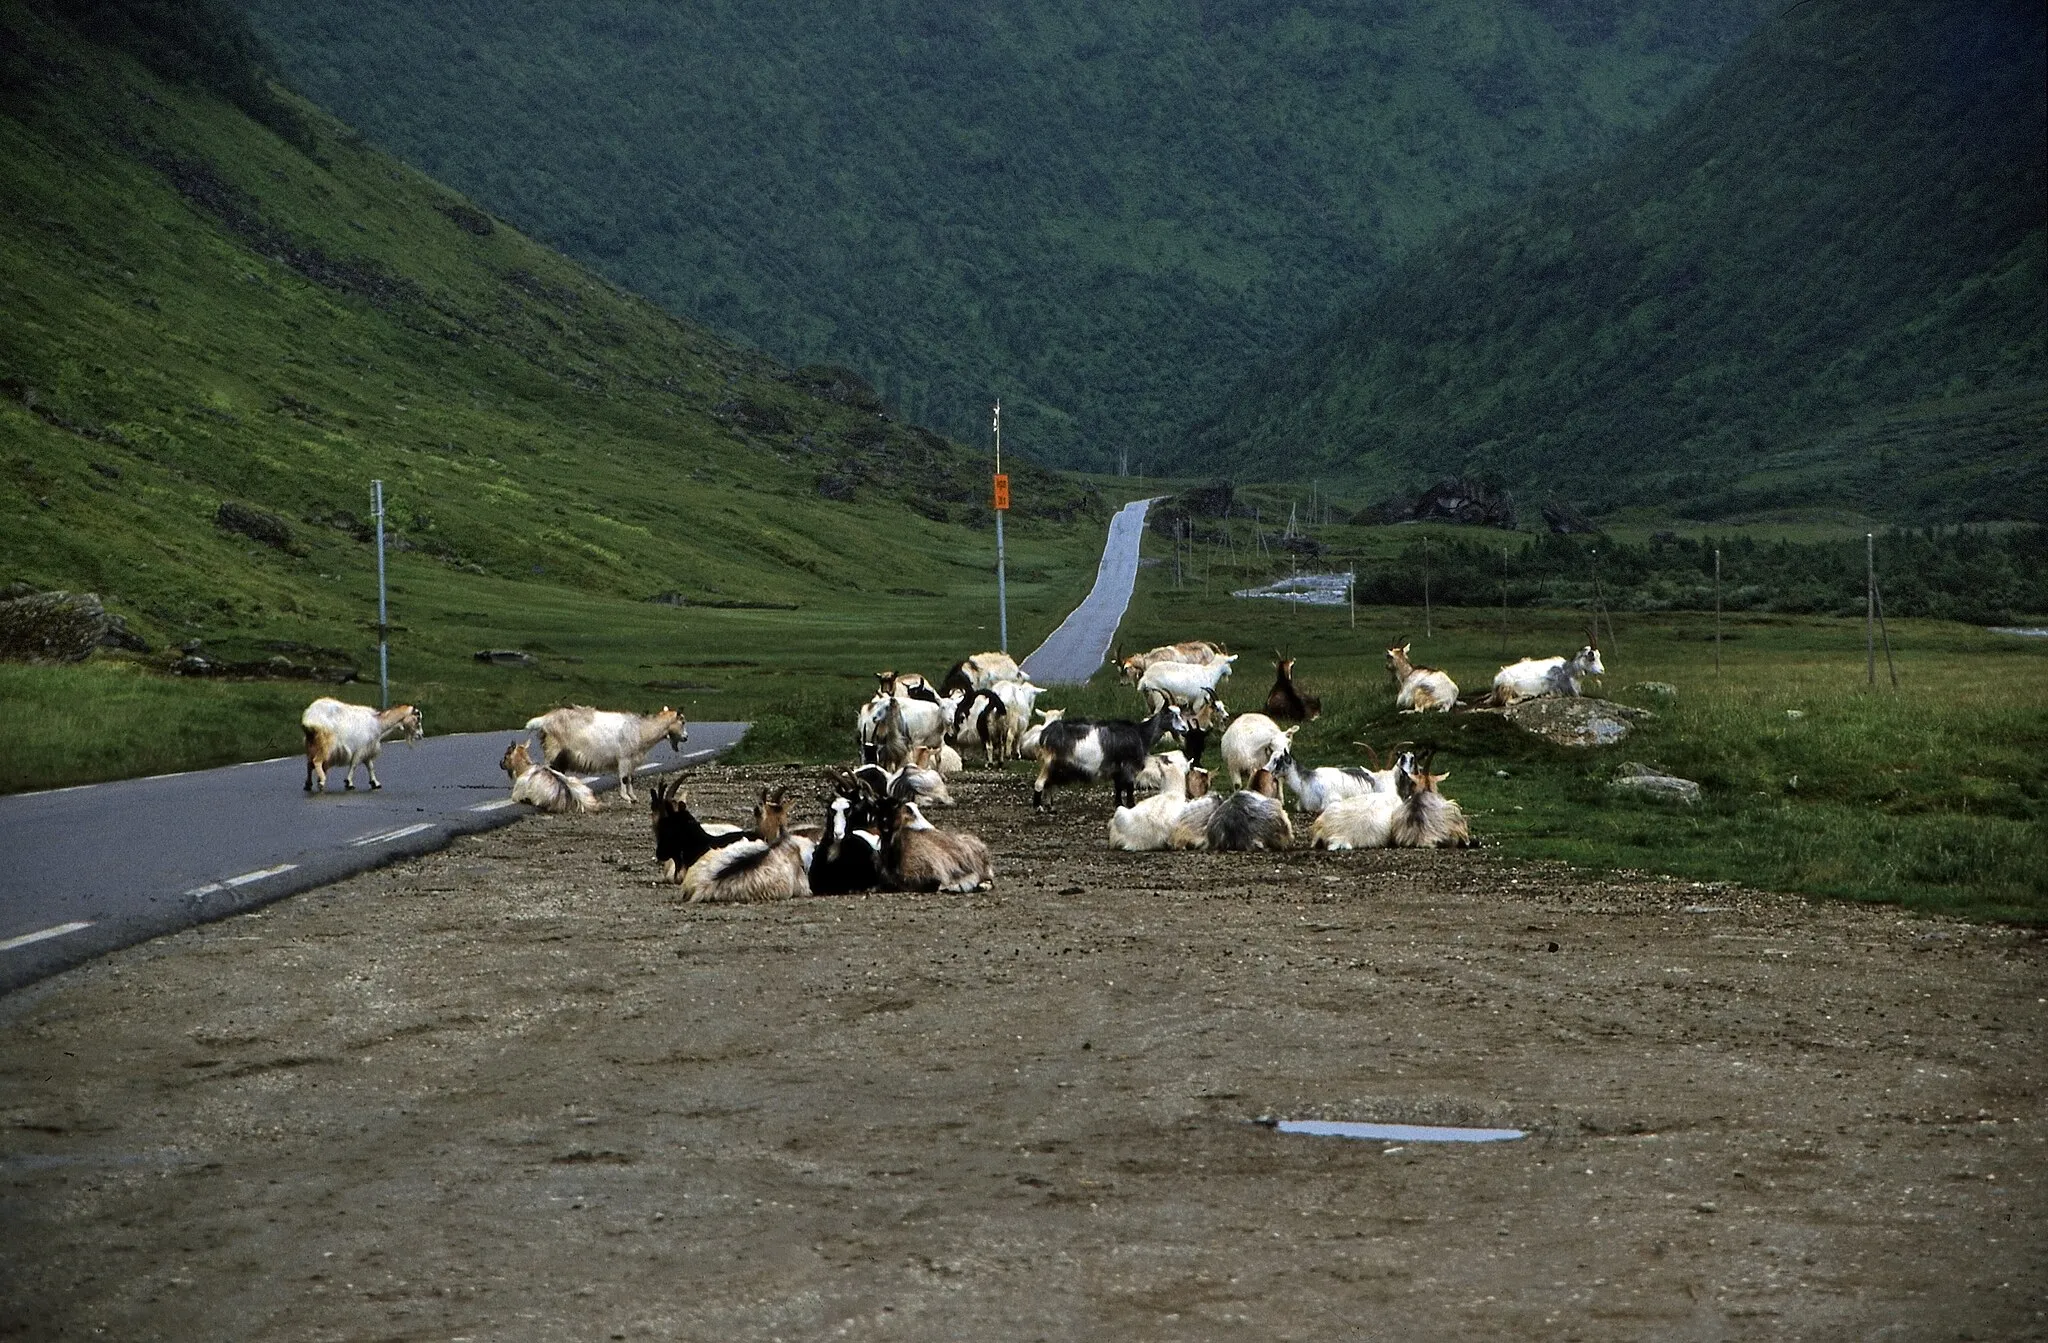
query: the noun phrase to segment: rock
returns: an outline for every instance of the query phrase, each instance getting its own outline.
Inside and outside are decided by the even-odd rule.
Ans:
[[[1628,685],[1625,689],[1655,700],[1663,704],[1674,704],[1678,697],[1677,688],[1672,684],[1659,681],[1645,681]]]
[[[108,628],[99,641],[99,646],[146,654],[152,650],[149,643],[129,629],[123,616],[108,614]]]
[[[689,604],[687,599],[679,592],[674,590],[666,590],[647,599],[649,603],[673,607],[685,607]]]
[[[1654,771],[1642,765],[1622,766],[1608,786],[1610,790],[1622,794],[1687,805],[1697,804],[1700,796],[1700,785],[1694,781]]]
[[[531,654],[518,650],[501,650],[480,650],[473,655],[476,661],[497,665],[529,667],[535,665],[536,661]]]
[[[1627,738],[1633,723],[1653,719],[1657,716],[1650,711],[1591,697],[1552,697],[1518,701],[1504,711],[1506,717],[1517,726],[1556,744],[1575,747],[1607,746]]]
[[[0,602],[0,660],[39,662],[74,662],[86,658],[106,637],[112,622],[95,594],[74,594],[54,590]]]
[[[218,507],[214,521],[216,527],[248,538],[275,549],[289,553],[296,553],[293,534],[285,520],[273,514],[231,501],[223,501]]]
[[[1577,534],[1596,535],[1598,529],[1578,507],[1560,498],[1552,498],[1543,505],[1541,513],[1551,533],[1564,535]]]

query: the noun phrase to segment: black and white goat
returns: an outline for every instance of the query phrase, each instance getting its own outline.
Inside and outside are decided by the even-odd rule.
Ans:
[[[680,883],[685,897],[693,903],[754,903],[809,895],[808,870],[815,842],[809,837],[786,830],[787,812],[784,789],[763,790],[756,812],[756,838],[744,838],[706,853],[686,870]]]
[[[665,882],[680,883],[688,870],[707,853],[748,837],[741,827],[727,823],[703,823],[689,811],[689,794],[679,779],[655,785],[649,794],[657,859]]]
[[[1008,708],[1000,694],[990,689],[973,689],[961,700],[947,733],[955,747],[981,747],[986,765],[992,768],[1006,760],[1012,735]]]
[[[1142,723],[1125,720],[1096,721],[1062,719],[1046,723],[1036,747],[1040,766],[1033,790],[1034,809],[1052,811],[1046,792],[1051,784],[1111,779],[1115,804],[1127,807],[1136,801],[1135,779],[1155,744],[1168,733],[1181,734],[1188,730],[1188,719],[1178,705],[1164,704]]]
[[[851,772],[840,770],[829,775],[833,787],[824,799],[826,822],[812,854],[808,875],[812,893],[820,895],[854,893],[876,889],[881,883],[880,863],[882,799]]]

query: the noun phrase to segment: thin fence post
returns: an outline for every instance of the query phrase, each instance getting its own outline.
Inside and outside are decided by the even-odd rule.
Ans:
[[[389,629],[387,599],[385,541],[385,505],[382,479],[373,480],[373,513],[376,523],[378,586],[378,621],[380,696],[380,708],[390,708],[388,664],[388,639]]]
[[[1714,549],[1714,607],[1715,611],[1714,642],[1715,669],[1718,677],[1722,670],[1722,563],[1720,547]]]
[[[1866,533],[1866,643],[1867,683],[1871,688],[1875,688],[1875,624],[1876,592],[1874,572],[1874,533]]]
[[[1500,653],[1503,658],[1507,657],[1508,645],[1508,593],[1509,571],[1509,549],[1504,546],[1502,551],[1503,563],[1501,582],[1501,640]]]
[[[1423,548],[1423,568],[1425,607],[1425,638],[1433,638],[1433,607],[1431,589],[1430,554],[1429,538],[1425,535],[1422,542]]]
[[[1891,687],[1896,691],[1899,687],[1899,683],[1883,610],[1881,590],[1874,579],[1874,554],[1871,559],[1870,574],[1871,595],[1880,634],[1884,648]]]
[[[1347,601],[1349,608],[1350,628],[1355,631],[1356,625],[1355,585],[1356,577],[1355,566],[1348,571],[1347,594]]]

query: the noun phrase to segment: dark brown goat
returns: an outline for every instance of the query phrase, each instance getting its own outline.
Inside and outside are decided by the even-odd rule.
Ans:
[[[1267,697],[1265,709],[1266,714],[1277,721],[1299,723],[1313,720],[1320,716],[1321,704],[1319,697],[1303,692],[1292,679],[1292,671],[1296,660],[1282,656],[1276,649],[1275,656],[1276,679]]]

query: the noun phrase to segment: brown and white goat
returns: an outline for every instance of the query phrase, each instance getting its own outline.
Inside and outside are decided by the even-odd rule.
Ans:
[[[986,843],[970,833],[941,830],[930,823],[900,783],[883,806],[879,868],[884,884],[897,890],[959,892],[987,889],[993,885],[993,865]]]
[[[543,761],[555,768],[616,773],[622,798],[636,800],[631,780],[656,745],[665,739],[678,752],[689,734],[681,711],[666,707],[651,715],[604,711],[578,704],[555,709],[528,722],[525,731],[541,733]]]
[[[744,839],[707,852],[687,869],[681,882],[683,894],[693,903],[756,903],[810,895],[808,870],[815,842],[808,837],[788,831],[785,789],[763,790],[755,812],[758,838]]]
[[[586,813],[598,810],[599,805],[589,786],[581,779],[558,771],[533,761],[526,741],[513,740],[501,758],[501,766],[511,780],[511,799],[516,802],[524,802],[546,813]]]
[[[1459,691],[1453,679],[1440,670],[1412,663],[1409,656],[1411,646],[1406,644],[1386,650],[1388,671],[1397,685],[1396,706],[1400,712],[1450,712],[1456,705]]]
[[[1183,662],[1198,665],[1206,665],[1224,658],[1227,652],[1221,644],[1203,640],[1188,640],[1169,645],[1158,646],[1146,652],[1127,656],[1117,655],[1120,680],[1127,684],[1138,682],[1148,668],[1158,663],[1169,662]]]
[[[1211,795],[1189,802],[1175,821],[1168,840],[1170,848],[1218,851],[1282,850],[1293,845],[1293,829],[1281,802],[1281,784],[1271,770],[1261,769],[1254,773],[1248,787],[1225,796]]]
[[[1457,803],[1440,795],[1439,784],[1450,776],[1429,774],[1432,751],[1407,767],[1397,768],[1395,794],[1375,793],[1334,800],[1316,819],[1310,837],[1314,847],[1328,849],[1464,847],[1472,843],[1467,819]]]
[[[409,745],[416,745],[423,737],[423,719],[419,709],[410,705],[398,705],[382,711],[321,696],[301,713],[307,768],[304,790],[326,792],[327,772],[330,767],[346,765],[345,790],[354,790],[353,774],[358,763],[366,766],[370,790],[382,788],[374,766],[385,739],[402,730]]]

